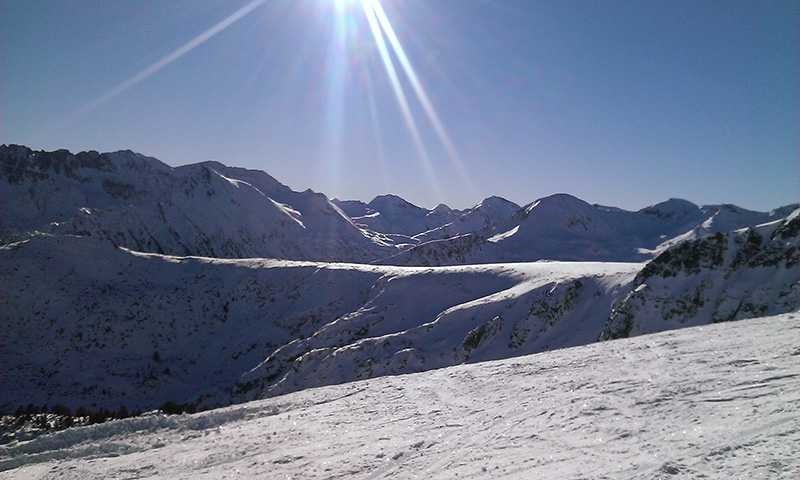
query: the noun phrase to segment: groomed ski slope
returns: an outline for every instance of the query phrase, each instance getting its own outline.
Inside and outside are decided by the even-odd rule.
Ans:
[[[0,467],[4,479],[69,479],[150,478],[154,479],[285,478],[311,479],[348,478],[621,478],[798,478],[800,366],[800,313],[678,330],[497,361],[456,366],[433,371],[318,388],[193,415],[167,417],[157,414],[64,431],[29,441],[0,446]]]

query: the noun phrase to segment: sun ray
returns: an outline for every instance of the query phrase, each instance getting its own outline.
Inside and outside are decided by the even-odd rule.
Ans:
[[[370,3],[370,8],[374,13],[403,69],[417,97],[425,112],[428,119],[447,152],[451,162],[458,171],[464,182],[470,184],[471,180],[452,141],[447,133],[439,116],[435,110],[397,36],[383,9],[378,0],[363,0]]]
[[[240,20],[268,0],[254,0],[205,31],[152,64],[143,70],[124,81],[109,91],[74,112],[57,124],[54,128],[58,129],[89,113],[138,84],[199,46]]]
[[[345,72],[348,55],[346,14],[343,1],[335,4],[338,21],[336,22],[331,40],[328,47],[328,56],[327,60],[328,70],[327,75],[328,79],[327,106],[322,155],[325,159],[326,170],[325,175],[327,183],[333,192],[337,192],[340,186],[340,180],[344,127],[345,89]]]
[[[475,190],[458,152],[406,52],[379,0],[334,0],[332,4],[337,20],[328,49],[327,108],[323,146],[325,162],[329,169],[325,173],[334,190],[338,190],[340,175],[345,124],[347,63],[353,53],[349,47],[350,35],[359,35],[352,14],[354,10],[363,10],[371,33],[405,125],[410,135],[426,176],[436,196],[442,198],[440,183],[418,121],[413,112],[410,100],[416,100],[446,153],[451,165],[461,178],[463,186],[471,191]],[[252,0],[241,8],[150,65],[75,111],[51,128],[59,129],[88,114],[142,82],[225,30],[264,4],[268,0]],[[378,123],[378,110],[375,99],[374,85],[369,81],[368,89],[370,114],[374,134],[380,138],[381,129]],[[381,139],[377,138],[379,160],[383,165],[385,149]],[[409,85],[413,95],[406,92]],[[372,71],[364,71],[368,76]]]
[[[399,105],[405,122],[411,134],[427,174],[435,189],[437,196],[441,197],[441,190],[419,130],[410,108],[408,101],[388,49],[377,18],[375,12],[375,0],[362,0],[362,4],[379,51],[380,56],[390,80],[396,99]]]

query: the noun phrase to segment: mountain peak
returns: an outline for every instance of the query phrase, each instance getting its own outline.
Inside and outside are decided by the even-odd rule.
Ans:
[[[568,210],[592,208],[590,204],[572,195],[564,193],[560,193],[541,198],[530,204],[525,209],[529,214],[533,209],[546,210]]]
[[[381,195],[377,196],[367,205],[371,208],[378,211],[389,209],[395,209],[399,208],[408,209],[417,209],[422,210],[421,208],[396,195],[390,194]]]
[[[512,205],[517,205],[512,202],[502,197],[498,196],[490,196],[481,201],[477,206],[488,206],[507,205],[511,204]]]
[[[494,217],[502,218],[509,217],[518,212],[521,208],[520,206],[499,196],[490,196],[483,200],[470,211],[482,211]]]
[[[450,207],[443,203],[440,203],[430,212],[435,213],[450,213],[453,211]]]
[[[686,200],[677,198],[671,198],[667,200],[653,205],[639,211],[648,214],[655,214],[661,216],[665,215],[670,216],[679,212],[685,214],[700,210],[698,205]]]

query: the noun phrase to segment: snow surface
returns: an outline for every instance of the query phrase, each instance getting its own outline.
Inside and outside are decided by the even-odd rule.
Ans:
[[[176,168],[132,152],[100,153],[35,152],[25,147],[0,147],[0,284],[0,410],[8,412],[25,405],[61,404],[70,408],[149,410],[168,401],[214,407],[312,387],[535,353],[595,342],[601,334],[613,338],[720,321],[786,313],[800,309],[800,223],[789,219],[730,233],[709,233],[782,218],[792,211],[750,212],[731,205],[703,207],[676,198],[636,212],[597,206],[560,193],[523,207],[493,196],[466,212],[457,212],[442,205],[430,212],[389,194],[369,203],[339,202],[341,208],[317,192],[294,192],[265,173],[208,162]],[[386,233],[360,228],[342,210],[383,219]],[[641,262],[676,243],[650,264],[609,262],[632,257]],[[303,263],[241,258],[265,257],[318,261]],[[510,263],[538,258],[576,262]],[[331,262],[363,262],[377,259],[382,266]]]
[[[230,258],[264,257],[316,261],[373,262],[401,265],[445,265],[548,260],[637,262],[649,260],[673,245],[714,233],[752,226],[787,216],[798,205],[783,207],[770,212],[751,212],[732,205],[698,206],[685,200],[672,199],[635,212],[589,204],[570,195],[558,194],[537,200],[524,208],[499,197],[488,197],[470,210],[458,211],[441,204],[432,210],[420,208],[394,195],[381,195],[367,204],[357,201],[330,201],[321,193],[293,191],[264,172],[231,167],[212,161],[172,168],[155,159],[128,151],[110,153],[84,152],[73,155],[65,150],[50,152],[34,151],[26,147],[1,145],[0,150],[0,244],[26,239],[35,232],[99,237],[132,250],[173,255]]]
[[[193,415],[169,416],[157,414],[67,430],[25,441],[0,446],[0,469],[5,479],[210,478],[565,478],[799,478],[800,330],[796,313],[673,331],[508,359],[313,389]]]
[[[35,152],[25,147],[0,146],[0,408],[57,403],[70,407],[150,409],[168,400],[208,406],[257,401],[191,416],[168,417],[156,414],[37,437],[22,435],[0,448],[2,478],[279,478],[544,477],[548,478],[797,477],[798,334],[795,317],[800,309],[800,212],[797,205],[753,213],[732,205],[701,206],[675,198],[635,212],[590,204],[565,194],[553,195],[523,207],[493,196],[468,211],[420,208],[389,194],[370,202],[330,202],[322,193],[292,191],[267,174],[208,162],[176,168],[132,152]],[[752,317],[760,320],[690,329],[533,356],[526,355],[608,339]]]
[[[624,296],[642,264],[538,262],[526,264],[476,265],[430,268],[306,262],[260,259],[241,260],[170,256],[132,252],[91,237],[37,235],[25,241],[0,248],[0,268],[6,282],[0,290],[0,323],[4,329],[0,339],[0,380],[0,406],[8,412],[32,402],[36,405],[60,403],[71,408],[152,409],[168,401],[193,402],[202,397],[204,407],[230,404],[231,390],[238,382],[237,401],[250,400],[267,390],[276,393],[388,374],[409,372],[595,342],[611,312],[612,304]],[[568,292],[580,294],[567,301]]]

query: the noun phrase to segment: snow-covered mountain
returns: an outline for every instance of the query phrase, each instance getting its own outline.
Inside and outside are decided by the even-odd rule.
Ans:
[[[729,321],[791,311],[800,307],[800,210],[796,210],[788,218],[755,227],[717,234],[681,244],[664,252],[646,265],[633,282],[633,291],[615,309],[604,329],[601,339],[618,338],[690,326]]]
[[[523,210],[517,204],[496,196],[485,199],[474,207],[461,214],[455,219],[438,227],[416,235],[415,239],[420,242],[450,238],[465,234],[475,234],[487,238],[499,233],[507,231],[517,224],[523,217]]]
[[[635,212],[593,205],[568,195],[552,195],[522,208],[499,197],[489,197],[471,209],[459,212],[442,205],[428,211],[393,195],[378,196],[368,204],[355,201],[330,201],[321,193],[293,191],[265,173],[208,162],[173,168],[155,159],[128,151],[102,154],[95,152],[72,154],[66,151],[44,152],[13,146],[0,146],[0,195],[4,200],[0,218],[0,243],[24,239],[31,231],[105,238],[120,246],[143,252],[223,258],[265,257],[300,260],[366,262],[414,266],[531,261],[542,259],[645,262],[672,245],[713,233],[752,226],[787,216],[796,206],[788,206],[769,212],[750,212],[731,205],[700,207],[684,200],[672,200]]]
[[[701,207],[684,200],[673,199],[635,212],[590,204],[566,194],[558,194],[535,201],[518,212],[507,212],[502,221],[493,224],[508,229],[488,228],[482,231],[470,228],[450,230],[455,236],[428,241],[397,254],[381,262],[402,265],[420,265],[431,266],[476,263],[533,261],[545,259],[573,261],[647,261],[674,245],[711,234],[756,225],[783,218],[791,213],[798,205],[785,206],[769,212],[755,212],[728,205]]]
[[[41,235],[0,248],[0,260],[4,281],[0,294],[3,333],[0,337],[0,381],[4,386],[0,410],[8,411],[29,403],[117,409],[123,404],[130,410],[152,408],[170,400],[181,403],[201,401],[204,406],[229,403],[235,383],[237,401],[257,395],[386,374],[414,371],[481,359],[502,357],[595,341],[611,311],[613,300],[625,294],[641,264],[573,264],[551,263],[453,267],[437,269],[301,262],[258,259],[235,260],[143,254],[115,247],[111,242],[90,237]],[[478,335],[486,323],[502,328],[503,339]]]
[[[635,212],[593,205],[564,194],[543,198],[523,208],[495,196],[464,212],[440,206],[429,212],[393,196],[379,197],[369,203],[329,201],[321,193],[293,191],[265,173],[208,162],[176,168],[132,152],[101,153],[37,152],[17,145],[0,147],[0,362],[0,411],[30,404],[58,403],[73,408],[152,409],[168,401],[212,407],[324,385],[511,357],[685,326],[800,310],[799,213],[788,206],[768,213],[750,212],[730,205],[700,207],[684,200],[672,200]]]
[[[178,257],[132,252],[97,238],[41,234],[0,248],[0,265],[2,269],[0,359],[8,367],[0,371],[0,383],[5,384],[0,409],[8,411],[25,404],[59,403],[68,407],[148,409],[169,401],[215,406],[317,386],[521,355],[594,342],[621,328],[613,327],[632,315],[648,327],[628,330],[628,335],[717,321],[724,307],[740,318],[800,310],[800,272],[797,268],[797,212],[789,219],[754,229],[687,242],[667,251],[649,264],[593,262],[544,262],[424,268],[254,259],[245,260]],[[721,236],[729,246],[721,261],[717,249],[703,247]],[[689,265],[691,270],[666,273],[661,265]],[[701,304],[716,308],[697,309],[697,288],[702,291]],[[742,299],[744,307],[735,308],[730,298]],[[652,290],[657,296],[639,297]],[[755,233],[764,239],[756,246]]]
[[[0,151],[0,195],[4,200],[0,227],[3,243],[24,237],[30,231],[43,231],[55,234],[87,236],[109,240],[116,245],[139,251],[175,255],[193,255],[226,258],[266,257],[296,259],[370,261],[379,258],[394,250],[376,236],[358,228],[321,193],[294,192],[263,172],[228,167],[212,161],[174,169],[154,159],[127,151],[108,154],[85,152],[74,155],[66,151],[38,152],[19,146],[1,146]]]
[[[427,370],[468,362],[475,362],[521,355],[594,342],[598,337],[615,301],[626,293],[633,278],[641,268],[640,264],[542,262],[538,263],[470,266],[431,270],[399,270],[382,278],[372,289],[372,293],[358,310],[322,326],[312,335],[294,340],[278,349],[258,366],[241,377],[236,386],[234,399],[238,401],[275,395],[305,388],[366,378]]]
[[[29,440],[0,445],[0,470],[4,479],[98,480],[112,478],[184,479],[241,478],[340,478],[363,479],[390,478],[545,478],[552,479],[601,478],[649,479],[658,478],[796,478],[800,468],[797,452],[800,378],[798,314],[673,331],[527,356],[306,390],[279,397],[191,415],[152,414],[54,433]]]
[[[336,199],[332,201],[358,225],[373,231],[391,235],[411,237],[446,224],[460,217],[462,212],[454,210],[443,204],[439,205],[432,210],[428,210],[414,205],[395,195],[383,195],[375,198],[368,204],[358,201],[341,201]]]
[[[241,391],[257,390],[259,396],[290,391],[343,378],[350,380],[377,375],[403,373],[461,363],[494,359],[583,344],[600,339],[617,338],[672,329],[795,311],[800,305],[800,209],[787,218],[755,227],[684,242],[667,250],[646,265],[581,262],[545,262],[502,265],[530,274],[523,282],[489,296],[444,310],[431,321],[424,315],[416,322],[402,321],[405,330],[389,334],[383,330],[374,335],[353,335],[353,331],[369,332],[392,312],[376,300],[361,311],[322,329],[309,338],[296,340],[281,348],[239,381]],[[414,293],[410,297],[429,305],[445,297],[446,287],[430,289],[436,294]],[[639,272],[631,283],[631,272]]]

